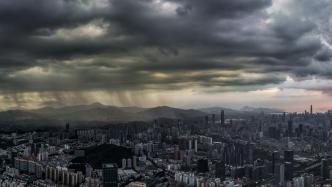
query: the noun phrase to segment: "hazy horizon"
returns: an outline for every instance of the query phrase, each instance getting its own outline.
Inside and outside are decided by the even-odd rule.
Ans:
[[[251,106],[245,105],[237,107],[227,106],[214,105],[204,106],[203,107],[199,106],[194,106],[190,107],[186,106],[166,105],[154,105],[148,106],[126,105],[111,105],[103,103],[97,102],[93,102],[95,103],[84,103],[76,104],[60,105],[54,106],[56,105],[48,106],[42,106],[30,108],[12,108],[8,109],[0,110],[0,112],[3,112],[13,110],[37,110],[50,108],[59,109],[69,107],[90,106],[95,106],[96,108],[101,107],[108,107],[129,108],[139,108],[146,109],[162,107],[166,107],[182,109],[188,110],[192,109],[197,110],[211,109],[216,108],[233,110],[238,111],[246,111],[263,109],[280,110],[280,112],[293,113],[291,112],[304,113],[305,111],[309,112],[310,110],[310,106],[305,107],[304,106],[303,111],[288,111],[284,110],[281,108],[276,108],[265,106]],[[313,112],[316,113],[324,113],[329,111],[325,110],[318,110],[314,108],[313,107]]]

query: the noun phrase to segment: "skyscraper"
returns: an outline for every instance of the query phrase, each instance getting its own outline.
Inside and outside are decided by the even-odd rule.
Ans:
[[[276,174],[276,166],[277,164],[280,160],[280,156],[278,151],[274,151],[272,154],[272,173],[275,174]]]
[[[196,138],[194,141],[194,149],[197,154],[198,151],[198,142]]]
[[[103,164],[102,168],[103,182],[103,186],[106,187],[118,187],[118,168],[116,164],[108,163],[107,164]]]
[[[200,173],[204,173],[209,171],[208,160],[209,159],[199,159],[197,162],[197,171]]]
[[[283,122],[285,122],[286,116],[286,112],[283,112],[282,119]]]
[[[220,161],[216,163],[215,168],[215,176],[219,178],[224,179],[225,177],[225,163],[222,161]]]
[[[312,116],[313,112],[313,107],[314,106],[310,105],[310,113]]]
[[[221,124],[222,125],[224,125],[225,121],[224,110],[221,110],[220,118]]]
[[[68,122],[65,127],[66,132],[70,132],[69,131],[70,126]]]
[[[284,164],[285,170],[285,180],[288,181],[292,180],[293,176],[293,163],[289,162],[285,162]]]
[[[293,163],[294,156],[294,152],[291,150],[285,150],[284,153],[284,162],[288,162]]]
[[[192,139],[189,139],[189,143],[188,147],[189,145],[188,150],[192,150]]]
[[[285,165],[283,164],[281,164],[279,168],[279,178],[280,176],[279,180],[279,184],[282,186],[283,186],[285,177]]]
[[[328,161],[326,159],[322,159],[321,162],[321,175],[324,179],[328,179],[329,177],[329,176]]]
[[[293,122],[290,118],[290,120],[288,120],[288,136],[291,137],[293,136]]]

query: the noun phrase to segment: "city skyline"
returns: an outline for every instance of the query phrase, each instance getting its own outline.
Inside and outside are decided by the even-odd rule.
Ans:
[[[331,92],[332,48],[332,40],[331,36],[332,24],[331,13],[332,3],[325,0],[312,1],[308,0],[293,1],[289,0],[235,0],[231,1],[219,0],[204,1],[196,0],[147,0],[143,1],[123,0],[92,0],[88,1],[76,0],[29,0],[22,2],[18,0],[0,0],[0,74],[0,110],[38,108],[48,106],[57,106],[87,104],[97,102],[108,105],[149,107],[165,105],[183,108],[200,108],[218,106],[237,109],[245,106],[278,108],[291,112],[301,112],[313,103],[317,112],[324,112],[332,108]]]

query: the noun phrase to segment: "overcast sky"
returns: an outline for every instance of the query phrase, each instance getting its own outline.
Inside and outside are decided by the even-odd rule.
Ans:
[[[167,105],[186,108],[193,107],[221,106],[239,108],[245,105],[280,108],[290,111],[302,111],[312,103],[316,110],[323,111],[332,108],[332,2],[328,0],[23,0],[0,0],[0,110],[62,105],[83,104],[98,102],[105,104],[146,106]]]

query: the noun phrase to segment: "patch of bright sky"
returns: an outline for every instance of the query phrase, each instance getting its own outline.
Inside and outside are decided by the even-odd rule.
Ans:
[[[108,27],[110,26],[106,23],[101,22],[103,21],[94,21],[87,24],[82,25],[72,28],[62,28],[55,30],[53,34],[47,37],[43,36],[41,38],[49,39],[54,40],[67,40],[86,39],[92,39],[100,37],[107,33]]]
[[[174,15],[176,14],[176,10],[178,7],[178,6],[175,2],[171,2],[160,0],[154,0],[153,3],[155,5],[156,9],[160,11],[160,13],[164,14],[165,15]]]

